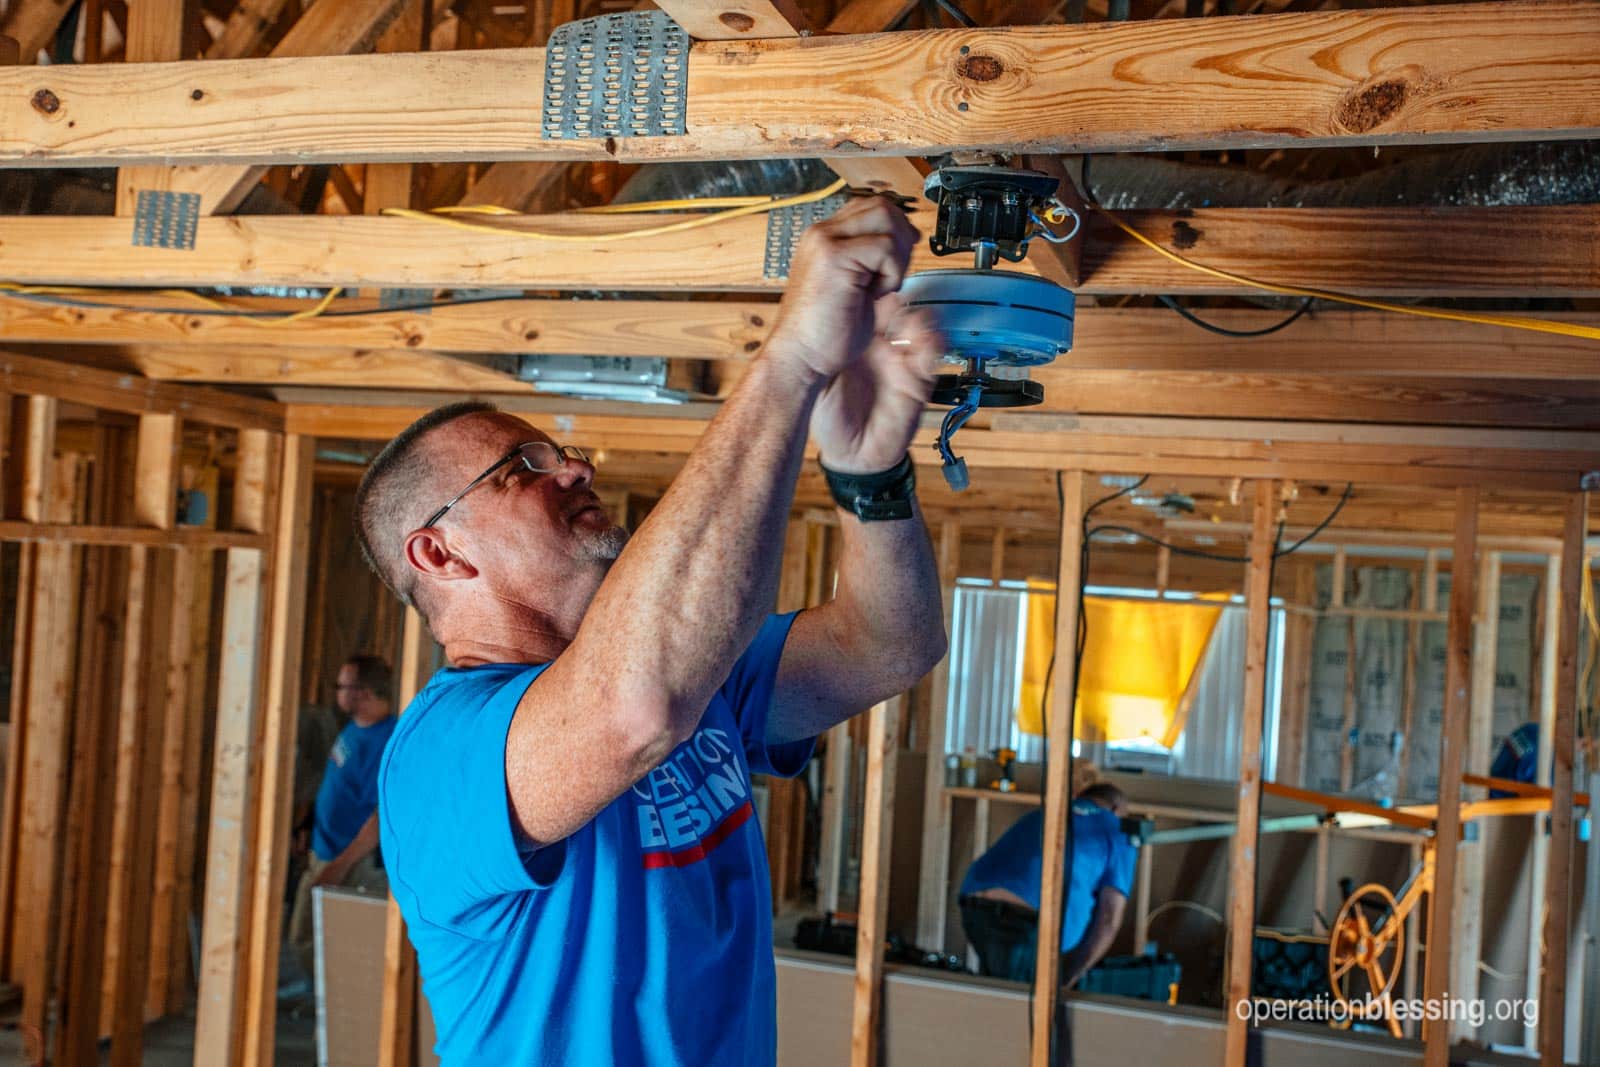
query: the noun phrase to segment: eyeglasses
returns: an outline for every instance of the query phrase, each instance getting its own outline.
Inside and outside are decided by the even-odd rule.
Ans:
[[[579,447],[567,445],[558,446],[545,441],[534,441],[521,444],[500,458],[473,480],[451,500],[435,512],[423,523],[421,528],[432,527],[468,493],[509,463],[520,462],[527,471],[537,473],[554,471],[565,465],[569,458],[588,463],[588,457]]]

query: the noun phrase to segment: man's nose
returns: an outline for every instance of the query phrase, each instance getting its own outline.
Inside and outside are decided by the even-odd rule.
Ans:
[[[596,472],[594,465],[587,461],[569,455],[565,457],[563,463],[551,474],[563,489],[586,489],[593,484]]]

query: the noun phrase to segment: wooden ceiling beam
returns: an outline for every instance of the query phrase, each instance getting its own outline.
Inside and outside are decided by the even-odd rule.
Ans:
[[[372,301],[349,301],[373,310],[370,314],[316,318],[270,329],[229,318],[171,312],[85,310],[0,297],[0,341],[136,345],[150,376],[194,380],[254,380],[236,376],[248,364],[255,374],[315,374],[319,365],[368,366],[382,381],[381,374],[429,366],[439,353],[593,355],[736,361],[750,358],[768,334],[775,304],[714,301],[576,301],[523,299],[439,307],[426,312],[378,311]],[[1321,311],[1274,335],[1235,339],[1204,332],[1164,308],[1081,308],[1077,314],[1073,350],[1055,360],[1046,376],[1059,378],[1084,371],[1346,376],[1370,378],[1575,381],[1600,379],[1600,342],[1379,312]],[[1278,312],[1218,309],[1205,312],[1208,321],[1235,330],[1257,329],[1281,320]],[[1555,321],[1600,327],[1600,315],[1549,315]]]
[[[294,25],[270,54],[278,59],[369,51],[398,17],[408,0],[336,0],[314,4]],[[240,165],[199,165],[136,167],[119,181],[119,202],[139,189],[199,194],[202,214],[233,212],[260,180],[265,167]],[[194,66],[202,70],[225,65],[222,60],[237,58],[226,53],[230,49],[255,49],[261,39],[243,30],[234,32],[232,18],[229,27],[207,52],[208,60]],[[269,22],[256,26],[262,36],[272,28]],[[204,90],[195,89],[189,94],[200,93],[199,102],[204,102]],[[255,16],[265,20],[271,7]],[[143,68],[159,70],[172,64]]]
[[[17,41],[20,60],[32,65],[39,51],[50,44],[63,20],[78,0],[12,0],[0,22],[0,34]]]
[[[692,37],[698,40],[747,40],[797,38],[811,31],[811,25],[803,12],[793,0],[727,0],[723,3],[704,0],[656,0],[656,6],[663,10]]]
[[[91,285],[306,285],[666,291],[779,291],[784,280],[764,276],[767,219],[751,216],[655,237],[556,243],[513,232],[513,228],[578,236],[602,236],[640,228],[639,219],[612,215],[550,215],[497,219],[505,234],[401,218],[254,216],[199,219],[195,248],[178,250],[130,245],[127,222],[105,217],[0,217],[0,278],[19,282]],[[1201,209],[1190,212],[1129,212],[1124,217],[1146,234],[1206,264],[1253,279],[1377,296],[1600,296],[1600,206],[1569,207],[1308,209]],[[1260,292],[1172,264],[1095,216],[1084,258],[1081,294]],[[935,255],[919,243],[911,269],[949,268],[961,261]],[[911,217],[925,231],[934,224],[934,212],[922,209]],[[651,226],[674,218],[654,215]],[[1017,267],[1035,273],[1031,261]]]
[[[13,352],[0,352],[0,392],[46,396],[105,410],[136,414],[178,414],[185,420],[219,426],[276,430],[282,430],[284,408],[275,402],[195,386],[167,384],[95,368],[74,365]]]
[[[849,154],[928,155],[964,147],[1037,152],[1087,152],[1592,138],[1600,129],[1600,96],[1592,92],[1600,58],[1600,26],[1591,4],[1567,1],[1541,4],[1489,3],[1421,8],[988,30],[951,30],[694,45],[686,69],[687,135],[573,140],[540,137],[544,52],[534,49],[140,65],[0,69],[0,160],[23,166],[200,163],[243,164],[592,159],[649,160],[805,157]]]
[[[1197,438],[1145,437],[1097,434],[1070,429],[1029,433],[976,429],[964,431],[958,450],[973,469],[1047,470],[1086,469],[1102,473],[1213,475],[1224,472],[1244,478],[1275,477],[1445,488],[1466,485],[1497,486],[1530,490],[1571,490],[1587,472],[1600,468],[1600,448],[1542,453],[1515,446],[1503,452],[1490,445],[1446,449],[1435,445],[1343,443],[1338,448],[1262,439],[1242,448],[1239,441]],[[590,448],[685,454],[693,448],[705,426],[705,418],[579,415],[580,407],[538,398],[504,405],[509,410],[539,412],[532,417],[564,439]],[[387,440],[432,407],[431,403],[384,406],[290,402],[286,421],[290,432],[365,440]],[[912,448],[913,460],[924,467],[937,467],[932,427],[925,423]],[[1414,439],[1425,442],[1429,431],[1411,428]],[[925,469],[923,477],[936,478],[937,472]]]

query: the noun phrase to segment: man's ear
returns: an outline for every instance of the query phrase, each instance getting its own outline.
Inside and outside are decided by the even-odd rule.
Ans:
[[[404,544],[404,553],[408,565],[430,578],[447,581],[474,578],[478,573],[476,568],[464,557],[452,551],[451,547],[437,529],[430,527],[412,531],[407,537]]]

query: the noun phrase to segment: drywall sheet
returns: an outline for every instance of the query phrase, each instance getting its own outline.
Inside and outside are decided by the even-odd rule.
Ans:
[[[378,1041],[382,1007],[386,913],[386,899],[345,890],[316,890],[317,969],[319,982],[317,1039],[319,1067],[379,1067]],[[436,1036],[425,996],[419,1003],[417,1067],[437,1067],[439,1061],[433,1050]]]

